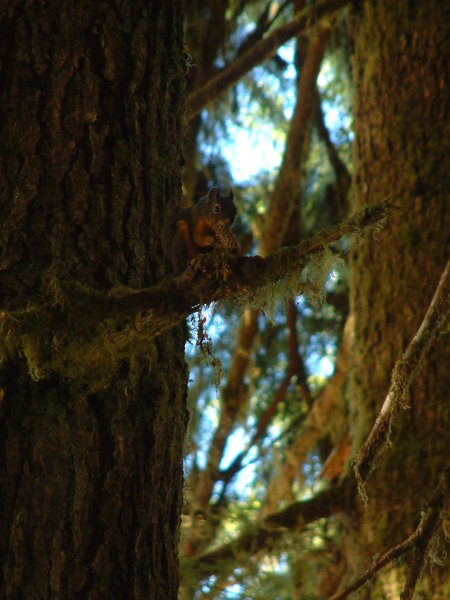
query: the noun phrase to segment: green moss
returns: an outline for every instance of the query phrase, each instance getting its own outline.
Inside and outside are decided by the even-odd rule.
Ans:
[[[285,305],[290,298],[303,294],[308,302],[315,306],[319,306],[325,302],[326,295],[324,285],[333,267],[341,259],[326,246],[314,255],[304,268],[293,269],[281,278],[276,278],[271,282],[244,295],[242,299],[242,304],[263,313],[273,321],[277,305]],[[286,271],[281,263],[279,269],[275,263],[273,269],[274,273]]]

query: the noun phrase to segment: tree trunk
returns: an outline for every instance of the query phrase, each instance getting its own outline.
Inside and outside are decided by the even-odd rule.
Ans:
[[[449,22],[444,3],[437,0],[425,3],[372,0],[358,4],[350,19],[355,89],[355,169],[353,195],[354,209],[392,195],[392,202],[400,207],[383,232],[367,239],[353,252],[351,264],[351,309],[355,319],[355,347],[352,380],[349,391],[354,453],[358,450],[373,424],[389,387],[391,370],[422,322],[447,259],[450,224],[448,185],[450,138],[448,114],[448,54]],[[355,574],[368,567],[374,553],[386,550],[412,533],[420,518],[420,511],[430,497],[448,456],[450,423],[448,366],[450,362],[448,343],[441,339],[436,341],[411,389],[408,410],[400,411],[391,434],[392,447],[387,448],[367,483],[369,502],[367,512],[362,511],[348,542],[350,550],[349,571]],[[448,597],[443,587],[444,569],[435,568],[422,582],[427,599]],[[405,577],[397,572],[401,590]]]
[[[165,274],[158,236],[169,206],[180,198],[181,120],[185,96],[182,60],[182,0],[99,3],[52,0],[44,9],[41,2],[8,2],[0,11],[0,139],[1,147],[0,178],[2,194],[0,209],[0,306],[6,310],[51,302],[55,280],[76,281],[101,290],[124,285],[139,288],[156,282]],[[182,456],[185,427],[186,372],[183,355],[185,339],[181,328],[176,328],[123,360],[105,356],[105,368],[68,380],[59,373],[40,371],[34,355],[40,351],[32,337],[23,341],[24,356],[10,359],[0,367],[0,405],[1,505],[0,540],[2,570],[0,596],[4,598],[117,598],[176,599],[178,584],[178,540],[182,490]]]

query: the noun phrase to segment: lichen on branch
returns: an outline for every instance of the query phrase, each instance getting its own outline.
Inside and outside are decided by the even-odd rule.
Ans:
[[[262,304],[269,294],[271,303],[277,299],[283,301],[287,295],[306,294],[310,288],[317,295],[316,283],[302,277],[302,272],[307,264],[317,265],[324,256],[329,266],[330,251],[326,247],[345,236],[361,236],[364,232],[377,231],[384,225],[393,206],[388,199],[367,208],[335,227],[317,234],[295,246],[286,247],[266,257],[239,257],[220,248],[196,258],[181,275],[166,278],[156,285],[139,290],[127,288],[113,289],[108,292],[88,288],[78,282],[54,280],[50,288],[53,300],[14,310],[0,312],[0,361],[6,361],[12,354],[20,353],[27,359],[30,374],[38,380],[56,371],[70,378],[94,381],[101,386],[121,359],[135,355],[143,355],[151,351],[151,341],[157,336],[182,322],[190,314],[197,311],[200,307],[226,298],[240,301],[261,298]],[[319,270],[323,280],[323,268]]]

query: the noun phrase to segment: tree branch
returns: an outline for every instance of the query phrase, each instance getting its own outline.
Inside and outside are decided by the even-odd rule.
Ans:
[[[207,551],[195,558],[192,565],[194,569],[199,571],[202,578],[214,573],[214,565],[220,561],[225,561],[221,567],[222,575],[226,569],[233,570],[237,564],[232,560],[242,553],[253,555],[260,551],[270,549],[285,533],[286,529],[300,531],[309,524],[319,519],[352,508],[356,488],[352,482],[344,481],[335,486],[321,492],[310,499],[293,503],[281,511],[268,515],[264,521],[252,529],[243,533],[237,538],[231,542]]]
[[[202,305],[228,298],[255,302],[258,294],[264,299],[263,290],[272,285],[271,294],[282,294],[284,285],[286,294],[299,293],[308,289],[308,284],[301,281],[301,271],[310,259],[321,255],[327,245],[346,235],[381,228],[393,208],[389,201],[385,200],[358,213],[338,226],[317,234],[295,246],[285,247],[265,258],[228,256],[219,249],[196,258],[182,275],[165,279],[157,285],[140,290],[120,289],[107,293],[90,289],[73,282],[53,282],[54,304],[0,312],[0,361],[20,350],[28,360],[30,370],[37,379],[57,370],[70,378],[80,378],[87,370],[93,374],[102,369],[108,371],[112,364],[131,354],[145,353],[148,342],[179,323]]]
[[[316,87],[316,108],[315,123],[319,135],[325,145],[329,160],[334,170],[337,182],[342,188],[346,190],[349,188],[351,181],[351,177],[335,146],[331,139],[330,134],[326,126],[323,113],[320,95]]]
[[[225,470],[220,472],[219,478],[226,482],[230,481],[242,467],[242,462],[256,442],[263,436],[266,431],[268,426],[276,411],[277,407],[284,399],[288,390],[292,374],[291,370],[288,369],[282,382],[277,392],[269,405],[259,420],[255,432],[250,440],[241,452],[237,455],[229,466]]]
[[[365,496],[363,484],[369,473],[378,454],[387,441],[396,412],[405,400],[409,389],[420,368],[420,364],[426,353],[443,330],[450,317],[450,261],[448,261],[426,314],[417,332],[407,348],[401,359],[397,361],[392,373],[392,379],[390,387],[379,414],[367,439],[358,454],[354,468],[357,481],[364,498]]]
[[[432,538],[436,531],[443,516],[443,507],[449,491],[450,481],[450,467],[446,467],[441,475],[440,480],[431,500],[427,512],[423,515],[420,523],[416,531],[416,538],[412,543],[414,551],[407,578],[404,589],[399,600],[412,600],[416,585],[423,568],[425,561],[427,549]]]
[[[322,0],[309,6],[297,14],[292,21],[278,28],[257,43],[229,66],[196,91],[190,94],[188,98],[188,105],[191,118],[195,117],[209,102],[217,97],[230,87],[235,84],[250,70],[275,54],[278,48],[301,31],[311,27],[325,17],[330,17],[347,4],[349,0]]]
[[[425,558],[425,553],[432,535],[436,530],[442,516],[441,511],[448,493],[450,484],[450,470],[448,466],[442,473],[437,487],[429,503],[428,507],[424,513],[416,530],[405,540],[382,555],[370,569],[356,581],[343,591],[332,596],[330,600],[342,600],[360,588],[372,579],[378,571],[410,550],[414,549],[414,555],[410,567],[405,587],[400,600],[408,600],[412,598],[417,580],[421,572]]]
[[[191,264],[185,272],[179,276],[164,281],[159,285],[134,291],[127,291],[110,294],[111,304],[105,308],[112,316],[116,313],[129,316],[134,315],[144,310],[153,309],[163,313],[166,309],[171,310],[172,326],[180,322],[189,314],[196,311],[201,304],[206,304],[232,297],[251,297],[252,293],[272,283],[281,281],[304,266],[309,259],[323,251],[324,247],[349,234],[361,235],[366,230],[377,229],[384,224],[394,205],[387,199],[366,208],[342,223],[325,231],[320,232],[294,246],[285,247],[265,258],[257,256],[249,257],[223,257],[224,268],[218,272],[217,256],[213,253],[201,255],[195,265]],[[161,317],[161,328],[167,321],[167,315]],[[155,325],[155,336],[159,333],[159,326]],[[173,292],[178,293],[174,298]]]
[[[269,18],[272,0],[269,1],[259,17],[255,27],[248,35],[240,45],[238,49],[237,56],[241,56],[243,54],[252,46],[257,42],[260,41],[264,34],[271,28],[273,24],[282,13],[286,7],[290,4],[291,0],[285,0],[282,5],[278,7],[273,17]]]
[[[322,109],[320,95],[316,87],[316,113],[315,124],[319,135],[325,145],[330,163],[334,171],[336,180],[334,185],[326,189],[331,191],[330,198],[333,204],[334,212],[338,216],[337,221],[345,214],[346,199],[351,182],[351,177],[344,163],[339,156],[336,148],[331,139],[330,134],[326,126]]]
[[[342,389],[347,378],[348,365],[353,329],[352,319],[348,318],[345,325],[340,345],[338,350],[334,372],[324,388],[315,400],[304,422],[285,450],[285,460],[270,480],[262,509],[263,515],[272,512],[283,497],[286,490],[290,490],[294,479],[304,461],[307,454],[318,440],[328,434],[333,438],[337,435],[339,440],[345,430],[345,422],[343,416],[343,408]]]
[[[262,438],[276,411],[278,405],[285,399],[292,377],[296,376],[298,382],[301,387],[304,399],[310,410],[312,405],[311,395],[306,380],[306,375],[302,361],[298,353],[298,344],[296,328],[296,310],[294,298],[290,297],[288,304],[287,324],[289,331],[288,354],[289,352],[289,364],[282,382],[272,401],[267,408],[259,420],[255,432],[246,446],[235,458],[231,464],[225,470],[220,473],[220,478],[226,483],[230,481],[242,467],[243,460],[258,440]]]
[[[302,171],[306,158],[309,138],[315,107],[315,96],[316,82],[330,33],[330,27],[318,27],[314,34],[309,42],[298,85],[296,105],[294,111],[287,139],[283,159],[271,199],[265,215],[265,226],[262,234],[261,249],[263,255],[269,254],[281,246],[292,212],[298,200],[299,183],[302,178]]]
[[[295,299],[291,297],[288,302],[287,313],[287,324],[289,331],[288,349],[290,370],[292,375],[295,375],[298,384],[301,390],[303,398],[309,410],[312,408],[312,399],[310,390],[307,381],[307,376],[303,360],[299,352],[299,344],[296,327],[297,311],[295,303]]]

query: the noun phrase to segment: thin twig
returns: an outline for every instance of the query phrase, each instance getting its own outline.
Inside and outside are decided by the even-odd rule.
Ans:
[[[343,591],[343,592],[333,595],[329,600],[342,600],[360,588],[372,579],[376,573],[389,563],[401,556],[411,548],[417,532],[415,532],[401,543],[388,551],[369,569],[367,570],[365,574]]]
[[[289,344],[288,348],[289,352],[289,363],[292,374],[296,376],[298,385],[299,385],[304,399],[310,411],[312,407],[312,399],[310,390],[307,381],[307,375],[303,361],[299,351],[299,344],[296,327],[297,311],[294,298],[292,297],[288,300],[287,317],[287,324],[289,331]]]

